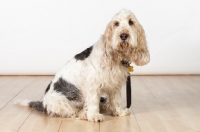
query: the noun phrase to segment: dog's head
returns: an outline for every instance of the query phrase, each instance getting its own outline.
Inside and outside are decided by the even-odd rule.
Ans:
[[[113,54],[117,54],[123,59],[133,62],[137,65],[144,65],[148,63],[150,59],[149,53],[148,50],[146,43],[145,33],[143,29],[143,28],[134,15],[131,11],[123,9],[118,13],[116,14],[108,25],[104,34],[104,37],[105,45],[108,51]]]

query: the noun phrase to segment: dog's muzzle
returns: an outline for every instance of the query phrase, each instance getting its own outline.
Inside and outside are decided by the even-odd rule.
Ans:
[[[107,98],[105,97],[101,97],[100,99],[100,103],[105,104],[107,100]]]
[[[124,33],[120,34],[120,36],[121,40],[125,41],[129,36],[127,33]]]

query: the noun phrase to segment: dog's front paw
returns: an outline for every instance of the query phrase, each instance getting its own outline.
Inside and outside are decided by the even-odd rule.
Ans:
[[[128,108],[124,108],[126,109],[120,109],[119,111],[119,109],[113,112],[113,115],[116,116],[123,116],[130,115],[131,112],[130,112]]]
[[[124,110],[123,108],[119,114],[119,116],[124,116],[132,114],[131,113],[128,108],[125,108]]]
[[[88,121],[95,122],[100,122],[104,120],[104,116],[101,114],[89,114],[88,117]]]

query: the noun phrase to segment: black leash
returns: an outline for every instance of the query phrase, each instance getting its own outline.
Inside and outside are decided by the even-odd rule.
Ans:
[[[127,103],[127,108],[130,108],[131,104],[131,82],[130,73],[128,77],[127,76],[126,89]]]
[[[127,97],[126,96],[127,102],[127,108],[130,108],[131,104],[131,79],[130,74],[129,72],[128,78],[127,76],[126,87],[126,95]],[[121,62],[123,66],[124,66],[129,69],[127,70],[130,72],[134,72],[133,71],[134,69],[133,68],[130,64],[130,62],[122,60]]]

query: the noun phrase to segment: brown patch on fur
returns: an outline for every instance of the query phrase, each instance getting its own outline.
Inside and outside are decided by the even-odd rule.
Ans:
[[[129,47],[129,43],[127,42],[120,42],[118,45],[118,49],[121,49],[122,51],[127,49]]]
[[[150,57],[149,52],[147,48],[141,48],[135,47],[137,48],[133,48],[132,53],[133,58],[132,59],[136,65],[140,66],[145,65],[148,63],[149,63],[150,59]]]
[[[112,38],[113,32],[113,28],[114,28],[112,20],[107,26],[107,27],[103,36],[103,39],[105,51],[104,58],[103,56],[102,61],[103,65],[109,66],[113,66],[119,64],[120,60],[119,62],[119,58],[118,54],[117,54],[114,52],[112,47],[110,43]]]

